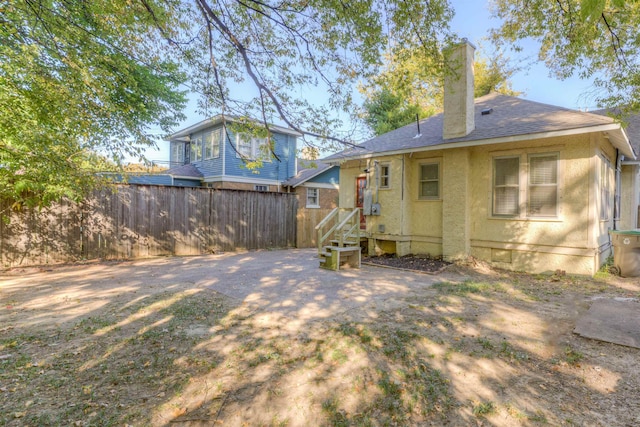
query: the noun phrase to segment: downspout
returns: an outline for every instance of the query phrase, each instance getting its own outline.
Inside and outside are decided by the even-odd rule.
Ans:
[[[613,230],[618,230],[618,223],[620,219],[620,206],[621,166],[621,157],[618,149],[616,149],[615,172],[614,202],[613,228]]]

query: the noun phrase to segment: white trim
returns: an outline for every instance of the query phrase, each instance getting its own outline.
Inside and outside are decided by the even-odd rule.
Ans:
[[[478,140],[455,142],[450,143],[445,141],[434,145],[416,147],[407,149],[373,152],[363,148],[361,149],[367,151],[367,154],[357,155],[345,155],[339,158],[329,159],[325,159],[322,161],[329,164],[338,165],[344,161],[362,159],[366,159],[383,156],[389,156],[399,154],[407,154],[419,152],[444,150],[458,148],[463,148],[488,145],[527,141],[590,133],[614,131],[616,133],[607,136],[614,137],[609,139],[613,146],[621,150],[622,154],[631,158],[636,159],[628,139],[620,125],[615,123],[609,124],[558,131],[553,131],[486,139]]]
[[[222,163],[222,175],[224,176],[226,173],[226,152],[227,136],[227,132],[225,127],[223,127],[222,130],[222,142],[223,142],[221,146],[222,151],[221,155]],[[230,139],[229,142],[231,143]]]
[[[305,208],[320,208],[320,193],[319,188],[317,188],[307,187],[306,191],[305,204]],[[314,190],[315,192],[316,203],[314,204],[309,204],[309,190]]]
[[[300,187],[311,188],[328,189],[332,189],[339,190],[339,185],[335,184],[327,183],[310,183],[306,182],[298,186]]]
[[[203,178],[201,177],[186,176],[174,175],[168,174],[174,179],[182,179],[198,181],[203,181]]]
[[[301,185],[309,180],[314,178],[325,172],[330,170],[332,168],[337,166],[335,165],[329,165],[329,167],[316,171],[313,175],[309,176],[299,183],[293,186],[293,188],[297,188],[296,187]],[[297,175],[297,170],[294,176]],[[297,163],[296,161],[296,165],[297,167]],[[302,169],[305,170],[307,169]]]
[[[223,121],[233,122],[237,121],[237,117],[226,115],[227,116],[217,115],[209,119],[204,120],[174,133],[165,138],[165,140],[176,140],[189,141],[190,134],[194,133],[207,128],[223,123]],[[268,124],[268,130],[288,135],[296,136],[302,136],[302,134],[292,129],[271,124]],[[262,124],[259,120],[254,122]]]
[[[230,182],[245,183],[263,185],[280,185],[282,182],[275,180],[265,179],[241,177],[233,176],[226,175],[226,176],[219,175],[217,176],[209,176],[203,179],[203,182],[207,183],[212,182]]]

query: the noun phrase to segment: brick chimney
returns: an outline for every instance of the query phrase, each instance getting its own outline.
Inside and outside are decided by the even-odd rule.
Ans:
[[[473,64],[475,48],[467,39],[463,39],[461,43],[452,46],[445,51],[446,66],[444,84],[444,116],[443,139],[448,139],[466,136],[475,129],[474,114],[474,75]]]

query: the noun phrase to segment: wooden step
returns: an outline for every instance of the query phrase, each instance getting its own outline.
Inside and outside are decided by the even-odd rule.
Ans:
[[[343,241],[343,243],[345,246],[349,246],[353,247],[354,246],[359,246],[359,242],[352,240],[347,240]],[[330,242],[332,245],[333,246],[338,246],[340,242],[338,241],[340,240],[330,240]]]
[[[346,266],[354,268],[360,268],[361,260],[361,254],[359,246],[357,247],[347,247],[325,246],[325,249],[330,251],[321,253],[321,259],[319,265],[322,268],[338,271],[342,267]]]

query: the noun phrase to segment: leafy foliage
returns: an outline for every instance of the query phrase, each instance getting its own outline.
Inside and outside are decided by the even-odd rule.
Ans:
[[[204,25],[201,35],[193,38],[205,42],[206,59],[195,58],[202,70],[194,76],[194,83],[200,92],[207,94],[203,107],[216,109],[242,116],[261,118],[263,122],[279,121],[304,134],[307,144],[324,144],[324,148],[334,149],[351,142],[352,134],[336,136],[335,130],[342,125],[335,111],[351,116],[357,112],[350,89],[360,78],[373,74],[380,61],[380,52],[389,46],[390,54],[397,55],[412,51],[427,58],[438,58],[442,44],[449,38],[448,26],[451,10],[447,0],[411,1],[385,1],[357,0],[346,2],[330,0],[283,2],[276,1],[216,2],[196,0]],[[234,99],[230,82],[251,83],[255,88],[255,95],[247,99]],[[325,93],[326,99],[311,99],[307,95],[312,88]]]
[[[268,122],[279,122],[303,133],[310,144],[349,144],[350,135],[335,137],[335,131],[341,124],[334,111],[355,112],[350,86],[363,76],[370,75],[380,62],[380,53],[387,47],[391,53],[415,52],[436,62],[442,43],[447,40],[451,10],[447,0],[412,1],[330,0],[277,1],[273,0],[227,0],[223,1],[137,0],[125,2],[67,0],[0,0],[0,196],[13,198],[17,204],[42,205],[63,196],[78,199],[95,184],[95,171],[102,167],[93,153],[100,149],[118,163],[124,154],[139,156],[159,132],[166,132],[182,118],[180,112],[186,100],[180,84],[189,81],[189,89],[200,94],[201,112],[259,118],[266,131]],[[240,84],[248,84],[254,88],[252,95],[240,99],[233,90]],[[311,87],[326,93],[326,100],[308,99]]]
[[[416,120],[416,114],[420,118],[428,117],[442,110],[443,106],[443,73],[447,71],[442,56],[428,57],[419,52],[403,49],[399,53],[386,55],[387,62],[384,69],[359,88],[366,98],[364,105],[364,120],[377,136],[408,124]],[[481,58],[475,62],[475,97],[479,97],[495,91],[508,95],[519,95],[512,88],[509,79],[517,70],[509,66],[507,58],[500,54],[496,54],[491,59]]]
[[[64,196],[77,200],[96,183],[95,172],[105,166],[106,161],[94,153],[99,149],[107,150],[117,162],[124,154],[137,155],[154,140],[151,127],[167,130],[180,119],[185,96],[176,86],[186,78],[176,63],[168,60],[156,24],[161,23],[168,28],[176,22],[167,14],[150,15],[149,11],[158,6],[149,2],[114,2],[103,0],[89,2],[40,0],[36,1],[0,1],[0,151],[0,196],[13,198],[15,206],[44,204]],[[178,7],[179,3],[164,2],[163,7],[169,12]]]
[[[640,110],[640,40],[637,36],[637,29],[640,24],[640,3],[627,0],[495,0],[494,5],[494,14],[503,20],[502,26],[493,32],[493,39],[500,44],[511,44],[517,51],[522,49],[522,42],[530,38],[537,40],[540,44],[538,56],[558,78],[566,78],[575,75],[585,78],[593,78],[598,89],[594,99],[599,105],[607,106],[624,105],[630,110]]]

